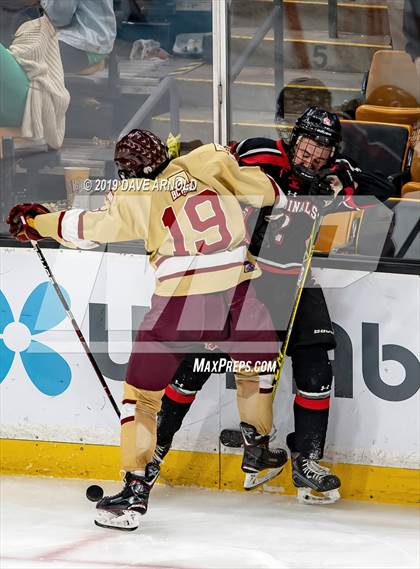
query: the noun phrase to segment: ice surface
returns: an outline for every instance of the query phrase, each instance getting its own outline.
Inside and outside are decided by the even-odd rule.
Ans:
[[[144,517],[140,529],[133,533],[102,529],[93,525],[94,504],[85,499],[85,490],[91,481],[19,477],[2,477],[0,481],[1,515],[1,569],[17,568],[32,569],[92,569],[107,568],[178,569],[335,568],[418,568],[420,564],[419,545],[420,521],[418,508],[345,501],[326,506],[299,505],[294,498],[270,494],[221,492],[198,489],[158,486],[153,490],[148,514]],[[121,486],[114,482],[104,482],[106,494],[115,493]]]

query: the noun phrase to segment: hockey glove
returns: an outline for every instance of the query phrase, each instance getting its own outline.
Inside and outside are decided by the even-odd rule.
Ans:
[[[309,188],[308,195],[315,196],[329,197],[334,198],[334,191],[331,184],[330,178],[332,177],[333,173],[331,170],[325,170],[316,175]]]
[[[357,184],[354,179],[354,174],[361,171],[360,169],[354,166],[346,159],[338,159],[332,167],[331,169],[332,175],[330,178],[331,185],[334,191],[335,195],[352,195],[355,191],[357,187]]]
[[[33,219],[38,215],[43,214],[50,213],[48,209],[42,205],[37,203],[27,203],[23,204],[18,204],[11,209],[5,222],[9,225],[9,233],[18,240],[24,242],[31,240],[37,241],[43,238],[34,227]],[[27,221],[25,225],[22,221],[22,217]]]

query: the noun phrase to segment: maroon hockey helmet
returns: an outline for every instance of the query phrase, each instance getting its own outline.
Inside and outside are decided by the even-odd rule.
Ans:
[[[170,159],[168,149],[165,143],[158,137],[150,131],[144,130],[134,129],[118,141],[115,148],[114,159],[119,175],[121,179],[132,178],[146,178],[153,179],[166,167]]]

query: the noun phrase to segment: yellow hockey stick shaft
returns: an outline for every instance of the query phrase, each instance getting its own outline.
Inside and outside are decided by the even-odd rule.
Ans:
[[[294,303],[287,328],[286,336],[279,351],[277,358],[277,365],[274,377],[272,397],[274,399],[285,358],[287,354],[287,350],[292,332],[295,319],[302,294],[310,268],[317,238],[322,219],[322,215],[317,215],[312,227],[310,235],[308,239],[308,243],[303,260],[297,283],[297,289]]]

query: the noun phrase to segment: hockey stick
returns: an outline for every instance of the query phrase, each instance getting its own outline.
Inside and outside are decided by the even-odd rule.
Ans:
[[[43,254],[39,246],[35,240],[30,240],[30,242],[46,272],[49,279],[65,311],[67,316],[70,321],[89,360],[116,414],[120,418],[121,414],[117,404],[105,380],[81,330],[77,323],[71,310],[64,296],[61,291],[59,286],[53,275],[44,255]],[[27,226],[26,219],[22,216],[20,217],[24,227]]]
[[[294,301],[286,332],[286,336],[279,350],[277,358],[277,367],[274,376],[272,397],[275,397],[280,376],[286,355],[300,301],[310,267],[319,231],[323,218],[328,212],[324,210],[322,214],[317,215],[312,226],[304,256],[302,262],[302,266],[298,277]],[[239,430],[233,429],[223,429],[220,434],[220,441],[225,446],[235,448],[239,448],[243,446],[243,439]]]
[[[303,258],[302,265],[298,278],[294,301],[286,332],[286,336],[278,353],[277,360],[277,367],[274,376],[272,398],[274,400],[284,361],[287,354],[287,350],[293,329],[294,324],[303,291],[309,272],[314,251],[317,238],[322,221],[325,214],[317,214],[310,233],[306,250]]]

